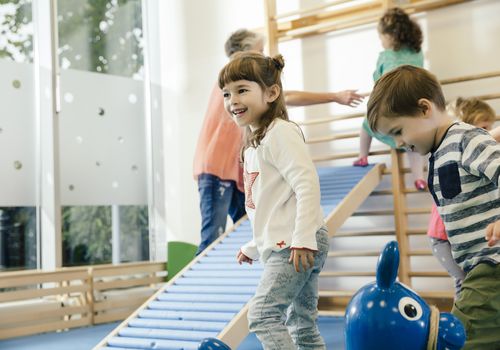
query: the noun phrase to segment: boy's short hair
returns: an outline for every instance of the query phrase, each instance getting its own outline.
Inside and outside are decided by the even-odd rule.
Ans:
[[[230,35],[230,37],[226,40],[225,45],[225,50],[227,57],[231,57],[234,53],[242,51],[247,51],[253,48],[258,41],[264,41],[264,36],[258,33],[244,29],[239,29]]]
[[[406,116],[416,116],[423,112],[421,107],[417,102],[423,98],[427,99],[434,103],[438,109],[444,111],[446,107],[444,96],[440,85],[435,76],[425,69],[409,65],[403,65],[392,70],[381,77],[376,83],[371,93],[367,107],[367,116],[370,127],[373,131],[377,131],[377,122],[381,117],[392,118]]]

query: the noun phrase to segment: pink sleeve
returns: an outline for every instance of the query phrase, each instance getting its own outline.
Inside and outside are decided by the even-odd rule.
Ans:
[[[434,203],[431,209],[431,213],[428,228],[427,235],[430,237],[439,239],[444,240],[448,240],[444,224],[438,212],[437,207]]]

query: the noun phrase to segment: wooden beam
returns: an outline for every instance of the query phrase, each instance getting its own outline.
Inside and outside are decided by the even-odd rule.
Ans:
[[[316,162],[327,161],[343,159],[352,158],[356,158],[359,154],[359,152],[350,152],[348,153],[342,153],[334,154],[326,156],[313,157],[313,161]],[[372,156],[377,155],[385,155],[390,154],[390,150],[386,148],[386,150],[372,151],[368,154]]]
[[[401,282],[411,287],[411,280],[408,275],[410,263],[408,256],[409,246],[408,238],[406,234],[407,228],[406,203],[405,194],[401,191],[405,188],[404,179],[400,171],[402,167],[402,153],[395,150],[391,150],[392,176],[393,199],[394,207],[394,219],[396,230],[396,235],[399,247],[400,257],[400,261],[398,275]]]
[[[334,0],[336,1],[331,1],[327,2],[322,5],[305,9],[301,9],[281,14],[274,17],[277,21],[278,20],[290,17],[299,16],[306,16],[317,15],[321,13],[326,9],[331,7],[336,6],[352,1],[353,0]]]
[[[443,79],[440,81],[441,85],[447,85],[456,83],[472,81],[490,78],[496,77],[500,77],[500,71],[495,71],[491,72],[477,74],[458,77],[453,78]]]
[[[271,56],[275,56],[278,52],[278,44],[277,35],[278,31],[276,18],[276,0],[264,0],[264,8],[266,21],[265,24],[265,33],[267,40],[268,54]]]
[[[351,133],[347,133],[333,134],[326,136],[322,137],[312,138],[306,140],[306,144],[310,144],[327,142],[345,139],[350,139],[359,137],[360,133],[361,132],[353,132]]]
[[[340,121],[344,120],[357,118],[366,116],[365,115],[365,113],[352,113],[348,114],[333,116],[308,120],[302,121],[296,121],[297,124],[303,126],[319,124],[325,124],[327,123]]]

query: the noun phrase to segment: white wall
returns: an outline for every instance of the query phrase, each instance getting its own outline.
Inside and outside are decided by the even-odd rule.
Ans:
[[[163,64],[162,75],[164,116],[165,120],[165,160],[167,217],[167,240],[178,240],[198,244],[200,227],[199,202],[196,183],[192,176],[192,164],[195,147],[210,93],[219,71],[227,60],[223,49],[225,40],[231,32],[243,27],[253,28],[261,26],[264,22],[263,8],[261,4],[243,0],[222,1],[185,0],[181,1],[161,1],[158,15],[160,19],[162,43],[161,51]]]
[[[223,50],[224,39],[235,29],[243,27],[251,28],[262,27],[264,23],[264,14],[261,2],[238,0],[186,0],[161,2],[160,21],[163,38],[162,59],[165,68],[162,78],[165,115],[165,142],[167,185],[167,230],[168,240],[181,240],[198,244],[200,221],[198,205],[197,186],[191,174],[193,156],[209,93],[218,71],[226,61]],[[424,50],[427,66],[441,79],[468,74],[500,70],[500,47],[497,39],[500,35],[500,2],[493,0],[479,0],[420,14],[416,17],[424,32]],[[375,28],[374,24],[280,44],[280,51],[286,58],[284,81],[285,89],[300,89],[316,91],[336,91],[353,87],[368,92],[372,86],[372,76],[377,56],[381,48]],[[466,83],[444,88],[448,98],[497,92],[500,79],[491,79],[478,83]],[[298,120],[348,112],[349,108],[332,104],[291,110],[291,116]],[[333,146],[311,146],[312,155],[358,150],[357,142],[346,141],[337,143]],[[321,135],[330,132],[358,130],[361,119],[348,123],[306,130],[307,135]],[[375,218],[369,221],[352,218],[345,225],[350,228],[394,225],[389,218]],[[383,242],[351,240],[336,244],[339,249],[348,249],[350,245],[376,247],[381,246]],[[330,268],[345,266],[362,269],[361,263],[355,259],[331,263]],[[367,201],[362,208],[368,209],[385,204],[376,198]],[[419,266],[437,268],[434,261],[417,260],[413,263]],[[426,205],[430,203],[429,196],[424,193],[416,200]],[[427,218],[423,216],[410,224],[417,226],[425,225]],[[422,247],[427,244],[425,237],[421,237],[411,244]],[[491,101],[491,105],[500,112],[499,101]],[[302,7],[311,7],[311,1],[302,1]],[[387,161],[386,157],[378,157],[373,161]],[[391,185],[386,181],[381,187],[387,188]],[[382,147],[374,141],[373,149]],[[280,12],[284,6],[281,0]],[[364,103],[358,110],[364,110]]]

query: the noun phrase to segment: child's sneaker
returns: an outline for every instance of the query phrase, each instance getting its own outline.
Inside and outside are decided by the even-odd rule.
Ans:
[[[416,179],[414,183],[415,187],[418,191],[426,191],[427,189],[427,184],[425,180],[421,179]]]
[[[360,157],[360,158],[353,162],[353,166],[364,167],[368,166],[369,165],[368,162],[367,157]]]

